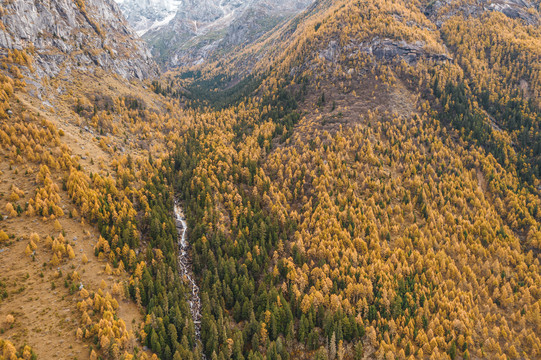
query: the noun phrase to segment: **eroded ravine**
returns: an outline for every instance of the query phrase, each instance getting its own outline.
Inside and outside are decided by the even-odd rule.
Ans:
[[[201,304],[199,288],[194,279],[192,268],[191,258],[189,252],[189,244],[187,240],[187,224],[184,216],[183,211],[178,202],[175,202],[174,208],[175,220],[179,238],[179,251],[178,260],[181,277],[187,279],[191,288],[191,292],[188,300],[193,321],[194,321],[196,341],[200,343],[201,341]]]

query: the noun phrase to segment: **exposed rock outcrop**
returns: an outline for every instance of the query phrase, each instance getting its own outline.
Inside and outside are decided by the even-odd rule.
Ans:
[[[467,17],[473,16],[477,17],[487,11],[491,11],[500,12],[512,19],[520,19],[530,25],[539,25],[541,20],[535,12],[529,11],[537,6],[534,2],[527,0],[478,0],[473,2],[469,2],[452,0],[436,0],[428,3],[424,8],[425,15],[432,19],[437,26],[441,26],[446,20],[453,16],[461,14]]]
[[[453,60],[448,55],[441,53],[435,53],[429,52],[424,49],[424,44],[420,42],[412,44],[404,41],[395,41],[388,39],[384,39],[380,40],[375,40],[370,43],[361,46],[362,51],[372,54],[379,60],[390,60],[399,57],[403,59],[410,64],[415,63],[421,58],[425,58],[437,61],[448,61]]]
[[[34,55],[33,77],[54,76],[64,70],[68,72],[73,69],[90,72],[98,67],[117,74],[127,79],[137,78],[142,79],[157,76],[158,70],[144,42],[139,39],[127,25],[117,5],[110,0],[14,0],[2,4],[1,14],[0,47],[5,54],[9,49],[28,50]]]
[[[451,57],[444,53],[434,53],[426,50],[422,42],[412,43],[408,43],[404,41],[374,38],[373,40],[359,43],[351,43],[343,48],[340,48],[337,41],[331,41],[327,47],[319,53],[319,57],[331,62],[338,62],[344,52],[348,57],[360,52],[371,55],[378,61],[390,61],[399,58],[404,60],[410,64],[414,64],[422,58],[437,61],[452,61]]]

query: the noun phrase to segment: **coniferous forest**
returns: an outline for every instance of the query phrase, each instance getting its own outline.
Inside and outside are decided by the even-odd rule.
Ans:
[[[43,54],[33,46],[1,49],[0,99],[0,359],[232,359],[236,360],[341,359],[540,359],[541,353],[541,2],[491,1],[320,0],[272,28],[266,35],[231,52],[219,52],[204,62],[157,71],[154,76],[128,78],[103,64],[136,64],[138,41],[119,50],[105,40],[114,34],[94,0],[76,0],[76,20],[91,24],[77,31],[103,44],[97,51],[80,45],[68,54],[67,67],[53,76],[44,74]],[[2,3],[1,31],[10,30],[13,2]],[[43,33],[42,38],[60,41],[63,35]],[[186,225],[177,220],[175,204],[181,208]],[[85,56],[97,60],[79,68]],[[187,246],[180,241],[185,230]]]

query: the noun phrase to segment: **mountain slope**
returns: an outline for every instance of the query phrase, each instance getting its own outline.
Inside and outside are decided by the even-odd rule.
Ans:
[[[2,3],[2,38],[7,46],[1,53],[0,89],[0,359],[155,359],[157,353],[163,358],[200,358],[200,345],[187,301],[188,287],[182,278],[178,262],[178,233],[172,215],[174,194],[160,172],[170,144],[187,129],[190,120],[178,105],[153,94],[141,80],[157,75],[157,67],[149,58],[144,46],[127,27],[116,6],[108,1],[31,2],[17,1]],[[156,336],[171,338],[171,346],[153,352],[145,346],[156,343]],[[164,305],[171,315],[164,318]],[[159,323],[159,331],[152,330]]]
[[[36,77],[55,76],[64,71],[68,73],[73,69],[83,71],[93,71],[96,67],[113,72],[127,79],[135,78],[142,79],[157,76],[157,69],[144,43],[136,37],[127,25],[115,3],[108,0],[52,0],[37,2],[26,0],[14,0],[2,4],[1,13],[0,43],[4,56],[9,48],[32,53],[34,60],[33,68]]]
[[[513,9],[529,16],[515,16],[493,2],[460,1],[427,12],[427,4],[398,1],[321,1],[258,43],[237,54],[171,77],[154,86],[157,92],[183,97],[201,112],[192,132],[184,135],[173,158],[178,187],[193,225],[194,264],[201,279],[202,309],[202,338],[207,356],[229,356],[220,339],[233,339],[233,357],[250,354],[256,357],[321,359],[406,358],[462,359],[479,358],[539,358],[539,342],[541,206],[539,174],[540,72],[538,12],[539,3],[513,2]],[[250,69],[255,88],[243,83],[247,56],[261,59]],[[208,92],[203,102],[197,95]]]
[[[289,14],[268,31],[256,23],[282,4],[215,2],[184,1],[177,32],[196,37],[185,47],[182,59],[205,59],[204,63],[169,72],[149,86],[117,76],[113,67],[88,64],[92,72],[73,70],[32,83],[33,54],[31,49],[6,51],[0,71],[0,257],[0,337],[0,350],[11,357],[77,358],[244,359],[538,359],[541,353],[541,195],[539,167],[540,86],[539,1],[493,1],[319,0],[296,15]],[[179,242],[172,205],[185,209],[189,247]],[[90,43],[100,43],[100,32],[81,22]],[[190,56],[199,53],[198,41],[211,45],[208,57]],[[223,14],[231,14],[232,22],[216,33],[225,20]],[[192,272],[179,272],[179,260]],[[201,316],[192,317],[191,308],[200,309]]]

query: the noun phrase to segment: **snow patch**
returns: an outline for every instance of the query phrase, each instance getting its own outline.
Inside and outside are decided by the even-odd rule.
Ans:
[[[115,0],[121,9],[124,15],[139,36],[143,35],[150,30],[158,28],[168,24],[175,16],[179,8],[183,4],[182,0]]]

